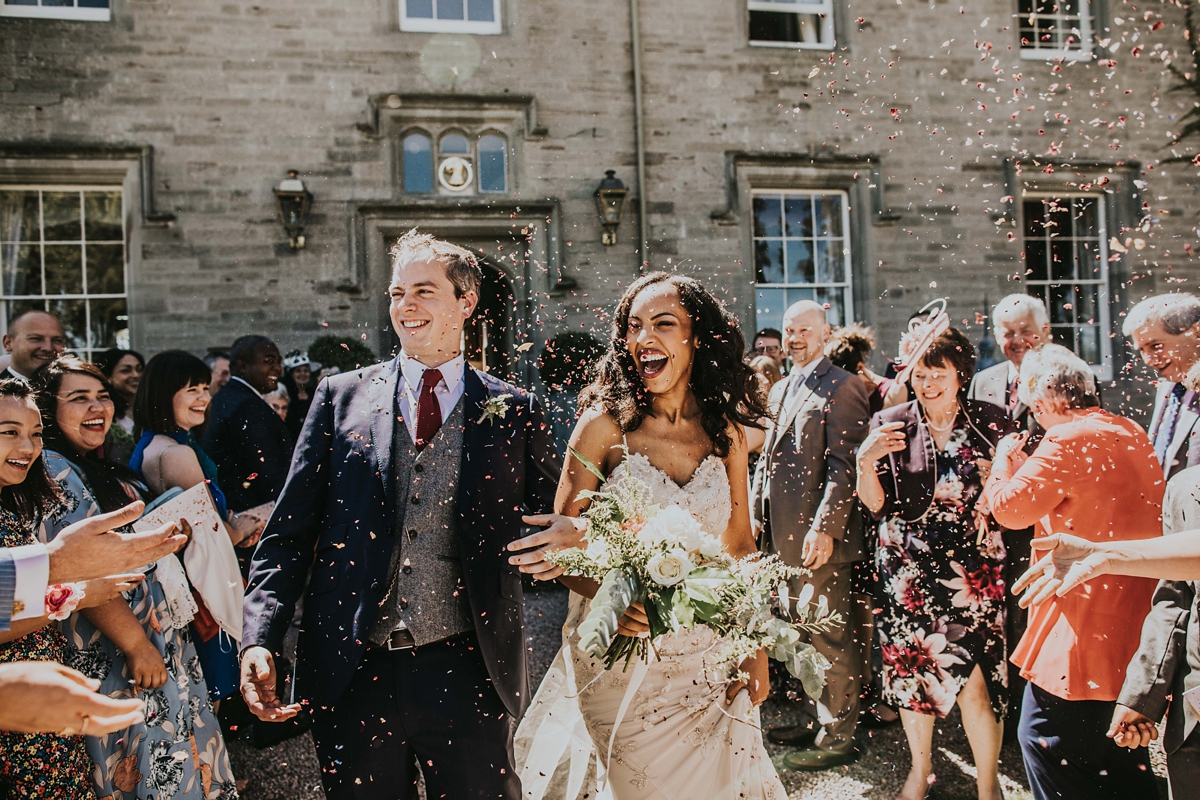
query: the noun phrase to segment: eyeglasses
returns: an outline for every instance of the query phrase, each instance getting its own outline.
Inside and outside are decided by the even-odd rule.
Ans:
[[[779,346],[758,346],[754,348],[754,352],[760,355],[774,355],[779,354],[783,349]]]

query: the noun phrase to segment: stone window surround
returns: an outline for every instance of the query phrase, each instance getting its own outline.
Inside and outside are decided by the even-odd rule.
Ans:
[[[1029,157],[1021,159],[1005,158],[1003,167],[1005,192],[1002,215],[996,219],[998,226],[1007,227],[1020,241],[1024,230],[1022,200],[1040,197],[1092,195],[1102,197],[1107,238],[1124,240],[1137,227],[1150,223],[1141,213],[1140,177],[1141,163],[1134,161],[1089,162]],[[1096,373],[1101,380],[1114,380],[1129,359],[1128,347],[1118,346],[1124,340],[1120,330],[1125,310],[1130,307],[1128,286],[1129,276],[1125,254],[1111,249],[1104,258],[1107,269],[1107,297],[1102,300],[1108,311],[1108,331],[1101,330],[1101,337],[1109,343],[1106,363]]]
[[[401,32],[426,33],[443,33],[485,35],[498,35],[504,33],[502,0],[492,0],[494,21],[488,22],[461,20],[446,20],[408,17],[406,13],[406,0],[391,0],[396,18],[396,25]],[[432,0],[436,14],[437,0]],[[463,0],[465,16],[467,0]]]
[[[514,185],[513,174],[514,149],[512,145],[509,131],[485,123],[484,127],[474,128],[452,121],[442,126],[418,123],[398,131],[395,140],[395,151],[398,155],[396,180],[399,191],[404,191],[404,165],[403,142],[409,135],[416,134],[425,136],[430,141],[433,176],[431,192],[403,192],[407,195],[439,196],[456,197],[512,195]],[[442,140],[447,134],[459,134],[467,140],[469,151],[466,155],[473,168],[473,186],[458,192],[440,185],[437,174]],[[479,143],[482,138],[489,135],[499,137],[504,143],[504,156],[505,188],[502,192],[486,191],[480,188],[482,179],[479,160]]]
[[[795,49],[834,50],[838,45],[838,34],[843,27],[834,7],[841,4],[838,0],[807,0],[803,3],[795,2],[795,8],[787,8],[786,3],[770,0],[746,0],[746,41],[751,47]],[[815,16],[826,41],[810,43],[800,42],[784,42],[753,40],[749,38],[749,14],[752,10],[773,13],[793,13],[799,16]]]
[[[871,242],[870,232],[874,226],[894,224],[900,216],[883,207],[882,175],[878,156],[871,155],[849,156],[834,154],[752,153],[726,152],[726,207],[710,214],[715,224],[737,226],[741,231],[744,286],[754,287],[756,278],[752,231],[752,196],[755,191],[822,190],[843,191],[848,195],[850,259],[850,305],[858,321],[871,324],[872,296],[870,262]],[[741,320],[756,320],[753,289],[732,310]]]

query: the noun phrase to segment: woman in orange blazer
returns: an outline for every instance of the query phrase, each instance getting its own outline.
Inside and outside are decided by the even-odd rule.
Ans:
[[[1064,597],[1053,597],[1030,608],[1028,627],[1011,658],[1028,682],[1018,732],[1028,778],[1036,800],[1155,797],[1156,789],[1147,751],[1120,748],[1106,735],[1128,662],[1138,648],[1141,625],[1150,608],[1156,582],[1150,579],[1105,576]],[[1021,452],[1025,434],[1014,434],[1001,442],[983,495],[997,523],[1013,530],[1036,525],[1035,538],[1061,531],[1095,541],[1142,539],[1161,536],[1162,471],[1146,433],[1136,422],[1100,410],[1093,375],[1088,365],[1064,347],[1049,344],[1026,356],[1021,367],[1019,395],[1047,434],[1030,457]]]

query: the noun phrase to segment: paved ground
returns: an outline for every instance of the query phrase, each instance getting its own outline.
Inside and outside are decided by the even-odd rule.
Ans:
[[[781,773],[792,800],[809,797],[815,800],[892,800],[903,783],[909,763],[908,750],[899,724],[876,732],[860,731],[861,758],[852,765],[820,773]],[[230,751],[235,774],[250,781],[243,795],[244,800],[322,800],[318,767],[310,736],[304,736],[260,752],[241,742],[230,743]],[[937,726],[935,737],[935,766],[942,800],[972,800],[976,797],[970,752],[956,713]],[[527,628],[534,685],[542,676],[559,645],[561,624],[565,613],[566,592],[561,590],[527,593]],[[1009,800],[1030,798],[1019,753],[1016,746],[1006,746],[1002,754],[1002,784]],[[795,710],[791,704],[769,701],[763,708],[763,722],[767,727],[788,724]],[[781,754],[786,748],[771,747],[772,756]],[[1160,763],[1156,763],[1156,773],[1163,774]],[[1161,750],[1155,760],[1161,763]]]

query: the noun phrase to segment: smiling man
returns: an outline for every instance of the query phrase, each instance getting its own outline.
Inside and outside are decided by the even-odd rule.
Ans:
[[[36,310],[23,312],[12,319],[2,341],[4,349],[11,355],[11,364],[0,377],[15,377],[28,380],[38,368],[52,361],[64,352],[66,342],[63,329],[59,321],[51,314]]]
[[[1200,464],[1200,403],[1195,392],[1189,391],[1183,382],[1188,372],[1200,359],[1200,298],[1184,293],[1170,293],[1149,298],[1134,306],[1124,320],[1122,330],[1144,362],[1160,375],[1152,419],[1148,432],[1168,480],[1183,468]]]
[[[430,797],[519,799],[522,790],[514,770],[512,733],[529,700],[523,628],[522,574],[505,549],[521,536],[523,524],[552,524],[542,545],[554,544],[553,530],[569,532],[569,545],[579,540],[570,518],[524,516],[552,509],[560,468],[550,428],[535,397],[469,366],[461,353],[462,329],[475,310],[482,273],[472,252],[413,230],[394,246],[389,315],[404,351],[392,361],[325,379],[317,388],[282,495],[257,550],[246,596],[242,691],[251,710],[262,720],[284,720],[306,707],[313,716],[313,732],[327,798],[396,798],[415,784],[414,755],[419,759]],[[302,594],[304,613],[295,669],[294,704],[286,705],[276,696],[275,662]]]

